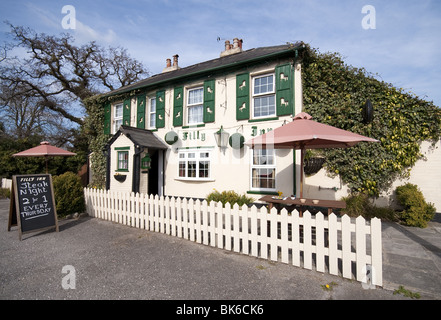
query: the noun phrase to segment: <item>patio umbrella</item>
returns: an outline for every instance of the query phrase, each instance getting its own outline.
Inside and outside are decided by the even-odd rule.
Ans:
[[[44,141],[39,144],[41,145],[26,150],[12,155],[14,157],[45,157],[46,167],[46,173],[48,173],[48,158],[52,156],[73,156],[77,154],[66,150],[50,145],[50,142]]]
[[[244,143],[252,148],[296,149],[301,149],[301,158],[300,197],[303,197],[303,170],[304,154],[306,149],[333,148],[344,148],[351,147],[362,141],[373,142],[379,142],[378,140],[367,137],[341,129],[314,121],[309,114],[303,112],[296,115],[290,123],[248,141]]]

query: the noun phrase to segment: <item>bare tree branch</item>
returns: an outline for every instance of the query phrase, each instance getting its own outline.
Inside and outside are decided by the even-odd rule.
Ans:
[[[71,121],[81,125],[84,121],[77,115],[85,112],[84,108],[80,110],[73,110],[72,105],[82,106],[81,102],[98,93],[108,90],[112,90],[132,83],[148,75],[145,67],[138,61],[130,57],[126,49],[109,47],[105,49],[93,41],[80,46],[74,44],[74,38],[68,34],[62,34],[58,36],[39,34],[29,28],[9,24],[15,47],[25,48],[30,56],[26,59],[18,59],[7,61],[6,56],[9,49],[5,45],[3,49],[4,53],[0,57],[0,81],[3,88],[8,88],[9,99],[16,99],[22,94],[38,97],[42,106],[59,114]]]

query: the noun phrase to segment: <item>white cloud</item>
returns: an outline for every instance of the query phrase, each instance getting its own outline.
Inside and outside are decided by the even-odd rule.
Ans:
[[[118,37],[116,33],[112,29],[108,29],[104,31],[98,31],[76,19],[76,27],[74,30],[75,35],[75,39],[77,43],[84,43],[92,41],[98,42],[102,44],[110,44],[115,43]]]

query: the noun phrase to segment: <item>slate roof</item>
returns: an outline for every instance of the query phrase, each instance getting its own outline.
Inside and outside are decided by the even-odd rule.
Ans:
[[[122,125],[118,131],[112,137],[108,142],[106,146],[110,146],[122,133],[128,138],[136,145],[153,149],[159,149],[163,150],[168,149],[167,145],[154,135],[154,133],[148,130],[127,126]]]
[[[256,63],[271,59],[293,56],[294,57],[299,49],[303,49],[305,46],[302,41],[294,44],[289,43],[284,45],[264,47],[257,48],[246,50],[242,52],[210,60],[168,72],[157,74],[148,78],[112,91],[105,94],[105,96],[109,96],[147,87],[158,87],[169,82],[177,82],[187,80],[191,77],[199,77],[208,76],[216,72],[240,68],[252,63]]]

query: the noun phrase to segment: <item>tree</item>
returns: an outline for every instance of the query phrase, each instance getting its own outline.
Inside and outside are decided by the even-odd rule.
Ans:
[[[19,97],[31,97],[38,100],[38,104],[42,110],[48,109],[79,125],[83,124],[82,116],[85,112],[82,102],[86,99],[106,90],[112,90],[132,83],[147,75],[145,67],[138,61],[130,57],[125,49],[118,47],[104,48],[93,41],[80,46],[75,45],[73,36],[66,34],[56,36],[36,33],[33,29],[13,25],[8,23],[11,29],[11,34],[14,42],[4,47],[0,68],[0,78],[2,89],[8,89],[7,99],[2,102],[6,106]],[[8,57],[7,52],[15,48],[25,48],[28,54],[27,58]]]
[[[24,158],[11,158],[12,154],[37,145],[43,140],[49,140],[52,144],[62,147],[67,144],[68,148],[77,153],[75,157],[51,159],[48,170],[53,174],[60,174],[67,170],[77,171],[79,166],[84,163],[90,150],[89,139],[93,139],[97,132],[83,129],[84,124],[91,114],[85,107],[85,101],[99,93],[130,84],[147,76],[146,68],[138,61],[130,57],[126,49],[119,47],[111,47],[105,48],[92,41],[81,45],[76,44],[74,38],[68,34],[62,34],[57,36],[38,33],[32,29],[8,23],[12,42],[2,44],[0,50],[0,118],[2,122],[0,128],[0,175],[7,176],[18,173],[41,172],[42,159]],[[25,49],[28,54],[24,57],[12,56],[13,49]]]

